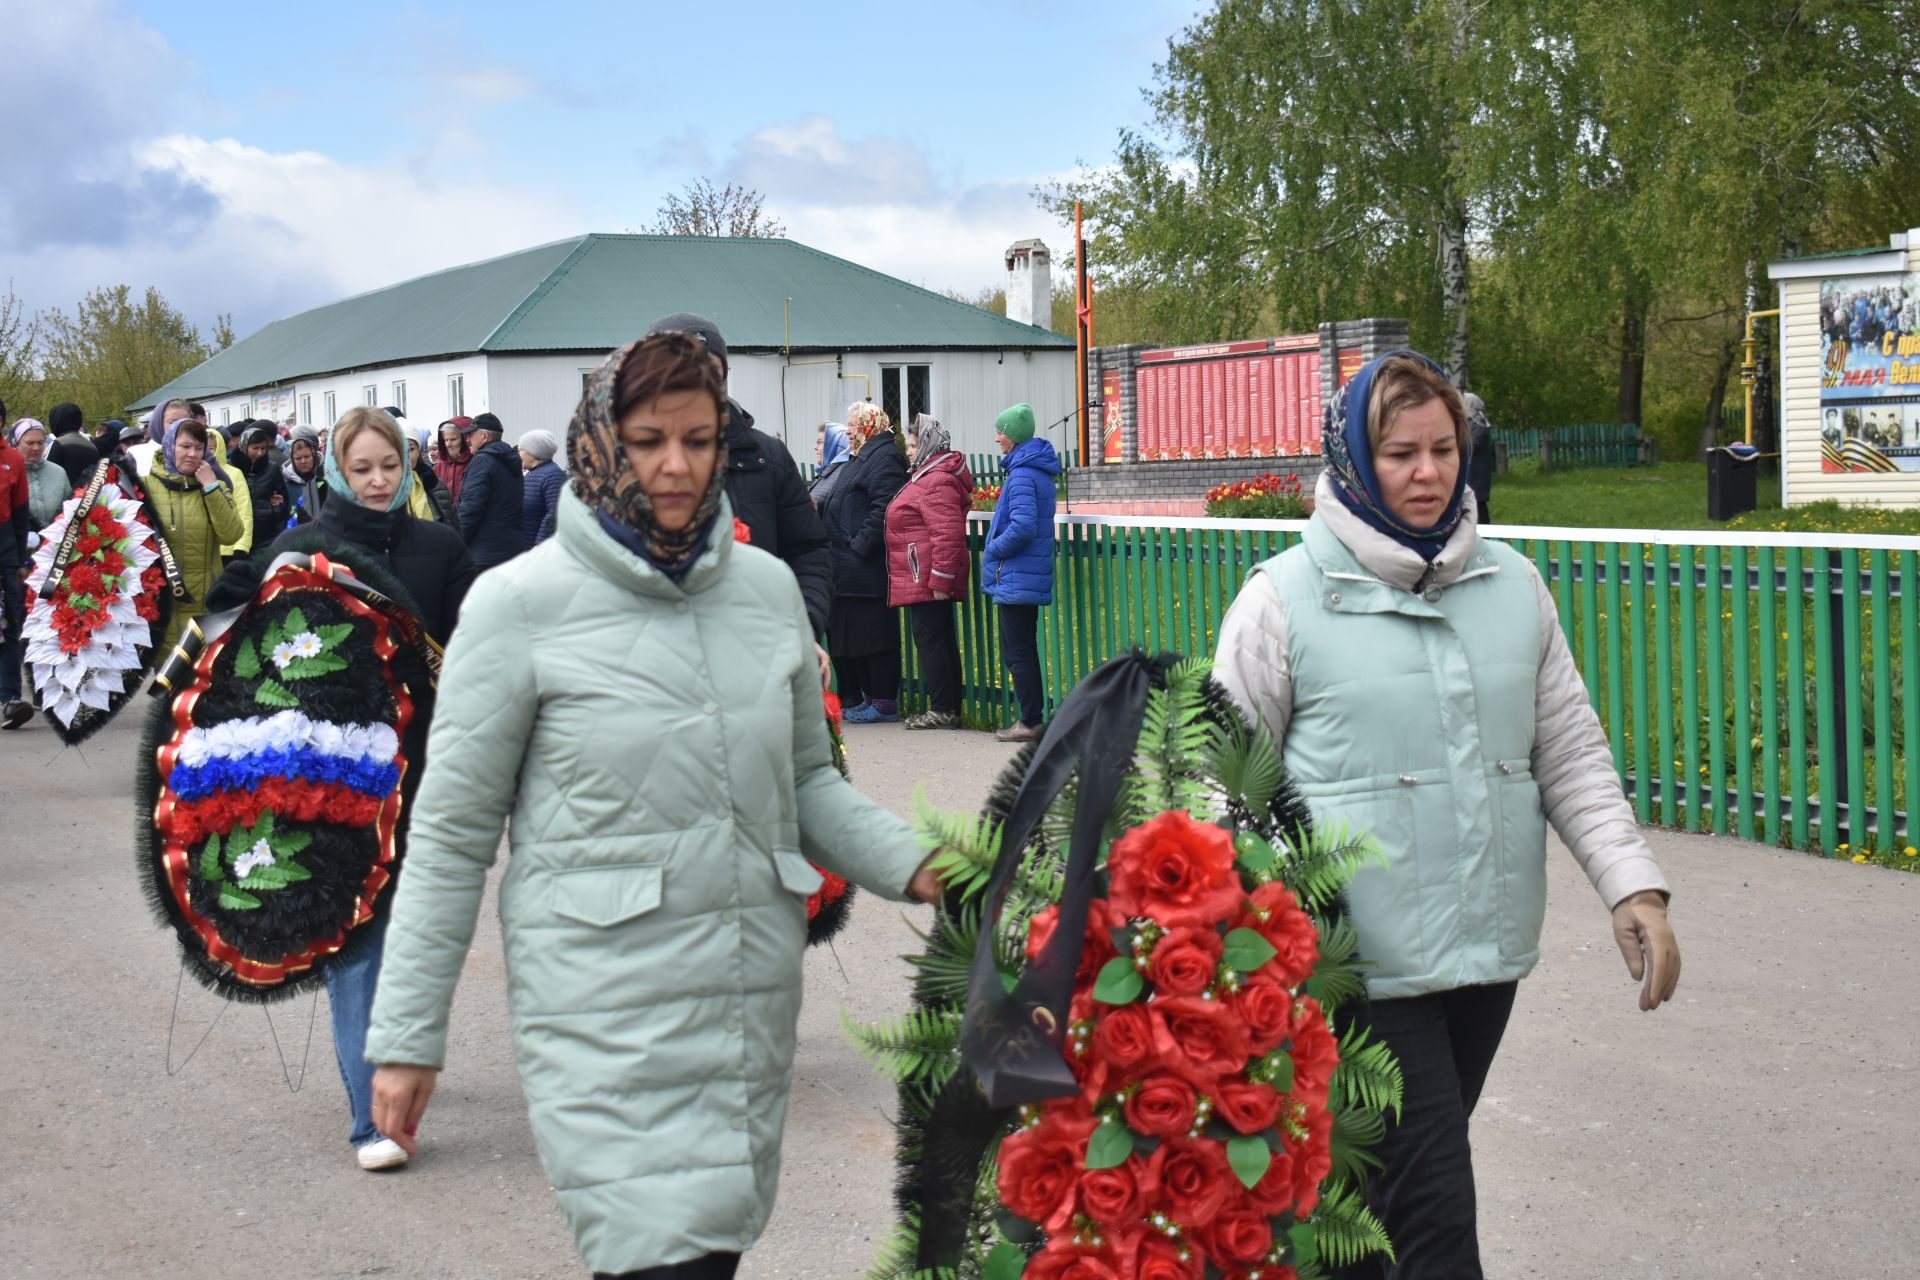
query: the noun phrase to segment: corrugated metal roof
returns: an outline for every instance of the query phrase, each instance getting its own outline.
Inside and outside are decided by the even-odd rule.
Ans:
[[[1071,339],[982,310],[788,240],[592,234],[421,277],[275,321],[129,407],[140,410],[170,396],[202,398],[346,369],[477,352],[605,351],[637,336],[658,316],[693,311],[715,321],[732,349],[777,351],[788,344],[787,298],[791,298],[791,346],[812,350],[1065,347]]]
[[[1899,246],[1878,245],[1867,247],[1833,251],[1774,260],[1778,262],[1804,262],[1864,256],[1898,251]]]

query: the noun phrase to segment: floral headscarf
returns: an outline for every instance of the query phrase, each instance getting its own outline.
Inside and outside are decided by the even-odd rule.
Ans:
[[[162,438],[159,462],[163,464],[165,471],[183,480],[189,479],[179,474],[174,461],[175,444],[180,425],[189,418],[181,418],[166,427]],[[219,482],[232,491],[233,482],[225,467],[220,465],[220,446],[213,443],[217,437],[213,428],[207,427],[208,439],[205,458]],[[165,422],[167,410],[173,405],[187,403],[176,399],[169,399],[161,403],[153,412],[152,422]]]
[[[23,437],[28,431],[37,429],[45,433],[47,429],[40,420],[28,417],[16,420],[9,429],[9,442],[13,447],[18,448]]]
[[[405,510],[414,483],[415,468],[408,464],[405,440],[398,426],[389,415],[378,413],[372,428],[398,450],[401,463],[401,478],[395,493],[384,509],[388,511]],[[332,433],[324,453],[324,475],[330,498],[337,496],[357,506],[364,506],[347,481],[339,454],[340,437],[337,431]],[[382,417],[391,425],[391,432],[378,424]]]
[[[1340,391],[1323,415],[1322,455],[1337,496],[1346,507],[1368,525],[1431,561],[1443,550],[1464,514],[1468,469],[1463,458],[1449,503],[1439,522],[1426,530],[1407,526],[1391,513],[1380,493],[1368,431],[1367,416],[1374,378],[1385,360],[1399,356],[1413,357],[1444,376],[1444,371],[1427,356],[1405,349],[1388,352],[1367,363]]]
[[[923,413],[915,416],[911,430],[915,438],[916,453],[915,474],[924,469],[941,454],[951,450],[950,434],[937,419]]]
[[[863,401],[855,404],[849,409],[847,427],[850,453],[857,457],[869,440],[876,436],[886,434],[892,430],[892,424],[887,414],[879,406]]]
[[[676,531],[665,530],[656,521],[652,505],[621,444],[615,407],[616,386],[625,361],[644,344],[685,344],[688,357],[706,361],[705,347],[683,333],[672,331],[646,336],[620,349],[589,376],[585,392],[569,424],[567,436],[568,459],[575,494],[602,518],[631,532],[647,548],[647,556],[668,573],[686,566],[704,546],[724,494],[726,468],[717,459],[709,485],[686,528]]]

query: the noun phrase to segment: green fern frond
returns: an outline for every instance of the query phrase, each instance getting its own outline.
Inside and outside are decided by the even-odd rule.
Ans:
[[[924,787],[916,788],[913,800],[914,818],[924,844],[939,851],[931,865],[946,885],[966,897],[977,894],[987,881],[999,853],[1001,830],[998,820],[992,817],[945,813],[932,807],[925,798]]]
[[[1370,1110],[1341,1111],[1335,1115],[1330,1144],[1332,1176],[1361,1184],[1371,1170],[1383,1167],[1381,1159],[1371,1150],[1384,1140],[1386,1130],[1383,1112]]]
[[[1206,715],[1205,681],[1211,668],[1210,661],[1189,659],[1168,671],[1164,688],[1149,693],[1138,748],[1140,772],[1145,783],[1145,799],[1152,812],[1187,811],[1204,822],[1217,816],[1218,794],[1209,780],[1208,756],[1215,732]]]
[[[1282,837],[1281,879],[1310,912],[1317,914],[1326,910],[1351,881],[1355,873],[1370,861],[1387,867],[1387,859],[1375,840],[1363,833],[1352,833],[1344,822],[1315,827],[1311,834],[1298,830]]]
[[[1336,1271],[1375,1253],[1385,1253],[1390,1260],[1394,1257],[1392,1246],[1382,1225],[1353,1185],[1337,1179],[1328,1185],[1312,1217],[1320,1259]]]
[[[1388,1045],[1383,1042],[1370,1042],[1370,1032],[1363,1026],[1356,1024],[1348,1026],[1339,1043],[1340,1060],[1330,1082],[1332,1105],[1338,1111],[1362,1110],[1391,1111],[1399,1118],[1404,1084],[1402,1070]]]
[[[850,1042],[876,1069],[897,1082],[924,1082],[936,1088],[950,1078],[957,1066],[962,1014],[958,1008],[946,1009],[915,1009],[892,1021],[861,1025],[842,1012],[843,1030]]]
[[[922,931],[909,920],[909,926],[925,945],[920,952],[901,957],[919,973],[922,989],[930,999],[963,1000],[969,984],[974,954],[978,941],[982,904],[977,900],[966,905],[957,916],[940,911],[931,930]]]
[[[1360,998],[1366,993],[1361,972],[1369,965],[1357,959],[1358,937],[1349,917],[1342,913],[1331,917],[1315,916],[1315,924],[1320,936],[1319,959],[1313,975],[1302,985],[1302,990],[1316,999],[1327,1013],[1331,1014],[1350,1001]]]
[[[1282,784],[1285,774],[1280,754],[1270,735],[1257,729],[1249,731],[1239,724],[1214,726],[1209,753],[1211,775],[1226,795],[1252,814],[1266,814]]]
[[[917,1214],[905,1214],[882,1242],[872,1264],[865,1273],[864,1280],[958,1280],[960,1272],[954,1268],[916,1269],[921,1221]]]

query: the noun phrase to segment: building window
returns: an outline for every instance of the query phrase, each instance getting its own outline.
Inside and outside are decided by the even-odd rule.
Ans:
[[[918,413],[931,413],[931,365],[916,364],[912,365],[881,365],[881,407],[895,426],[904,432]]]
[[[369,407],[379,407],[377,384],[363,386],[363,404]]]
[[[311,394],[302,394],[299,398],[299,422],[304,425],[312,425]]]
[[[450,418],[464,416],[464,375],[456,374],[448,376],[448,401]]]
[[[323,411],[326,423],[330,428],[337,421],[336,402],[336,394],[332,391],[323,394]]]
[[[231,410],[224,407],[221,411],[221,426],[231,426]]]
[[[402,380],[392,383],[392,402],[403,418],[407,415],[406,383]]]

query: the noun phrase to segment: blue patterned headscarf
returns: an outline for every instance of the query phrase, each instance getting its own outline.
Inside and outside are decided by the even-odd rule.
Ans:
[[[1442,551],[1464,515],[1467,489],[1467,459],[1462,456],[1450,502],[1441,520],[1431,528],[1414,528],[1403,523],[1390,512],[1381,496],[1367,426],[1367,415],[1374,377],[1385,360],[1404,355],[1423,362],[1444,377],[1444,369],[1420,353],[1404,349],[1388,352],[1365,365],[1342,389],[1325,411],[1322,438],[1322,456],[1340,501],[1366,524],[1431,561]]]
[[[370,429],[378,431],[384,439],[398,448],[401,465],[401,479],[394,495],[385,509],[389,511],[405,510],[415,481],[415,468],[407,464],[407,453],[404,436],[391,416],[376,410]],[[339,457],[339,436],[337,429],[331,436],[324,454],[324,472],[329,498],[340,497],[357,506],[364,505],[354,493],[345,476]]]

